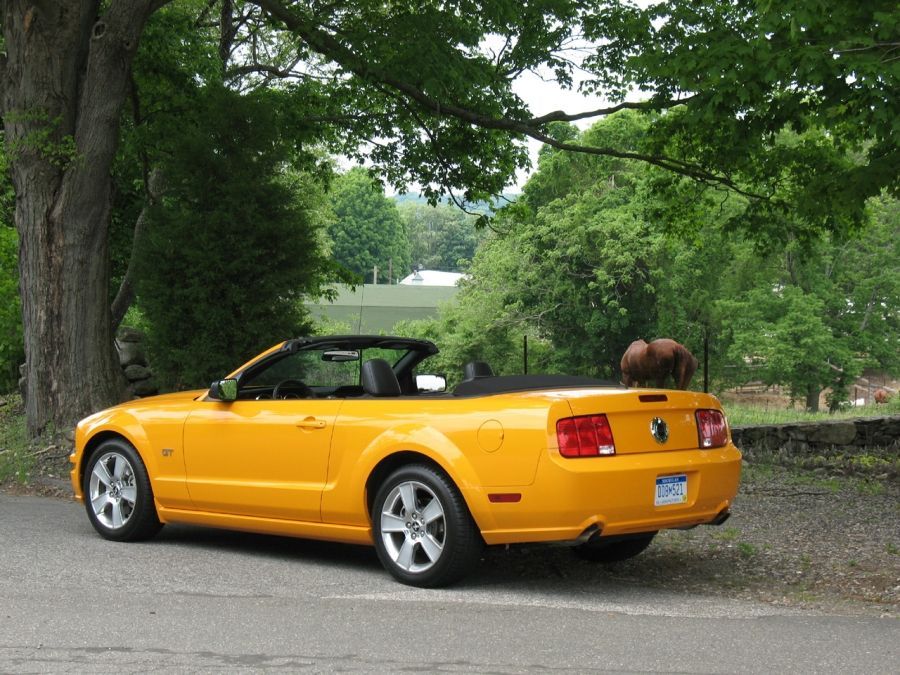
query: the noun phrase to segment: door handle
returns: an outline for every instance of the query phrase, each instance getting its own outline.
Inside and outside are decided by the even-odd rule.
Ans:
[[[297,428],[312,429],[324,429],[326,426],[326,422],[312,417],[309,417],[297,423]]]

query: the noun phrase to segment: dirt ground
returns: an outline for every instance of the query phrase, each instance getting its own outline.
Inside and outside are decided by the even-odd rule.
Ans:
[[[778,385],[768,386],[761,383],[752,383],[722,392],[720,398],[726,405],[732,403],[763,408],[786,409],[791,407],[791,398],[786,389]],[[871,406],[875,402],[873,396],[877,389],[884,388],[893,396],[900,396],[900,380],[892,377],[883,372],[867,370],[863,373],[849,389],[851,403]],[[820,410],[828,411],[827,396],[831,390],[827,389],[821,392],[819,402]],[[794,405],[802,409],[803,400]]]
[[[768,465],[747,466],[731,518],[721,526],[703,526],[687,531],[668,530],[659,534],[646,552],[631,560],[602,566],[578,560],[569,550],[533,547],[489,550],[486,560],[504,570],[514,569],[523,576],[561,575],[582,577],[586,584],[615,582],[722,596],[845,614],[900,617],[900,485],[855,477],[838,478]]]

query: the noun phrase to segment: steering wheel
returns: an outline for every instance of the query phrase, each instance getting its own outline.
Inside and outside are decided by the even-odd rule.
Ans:
[[[285,379],[276,384],[272,392],[272,399],[305,398],[311,398],[315,397],[314,391],[307,385],[299,380],[291,379]],[[283,390],[291,390],[290,395]]]

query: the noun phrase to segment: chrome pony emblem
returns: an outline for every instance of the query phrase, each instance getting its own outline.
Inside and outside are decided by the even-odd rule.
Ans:
[[[662,419],[658,417],[654,417],[651,421],[650,426],[651,433],[656,441],[661,444],[666,443],[669,437],[669,431],[667,423]]]

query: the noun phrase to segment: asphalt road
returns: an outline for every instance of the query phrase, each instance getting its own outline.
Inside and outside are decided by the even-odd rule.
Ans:
[[[166,527],[153,542],[116,545],[94,534],[79,504],[53,499],[0,494],[0,672],[95,671],[240,671],[519,672],[842,672],[893,673],[900,671],[900,620],[888,618],[836,616],[726,599],[661,591],[617,582],[586,585],[565,572],[544,578],[503,571],[492,556],[471,579],[448,590],[424,591],[398,585],[382,571],[371,549],[185,527]]]

